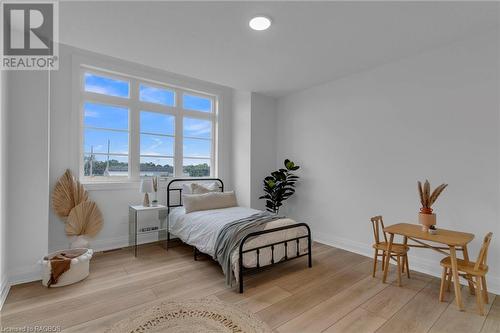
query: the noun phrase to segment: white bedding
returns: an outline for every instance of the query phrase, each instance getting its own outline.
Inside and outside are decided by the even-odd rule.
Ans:
[[[202,252],[214,257],[216,239],[221,229],[228,223],[251,216],[259,211],[254,209],[242,207],[237,207],[191,212],[186,215],[184,207],[177,207],[170,212],[169,217],[169,227],[170,233],[178,237],[184,242],[195,247]],[[296,237],[302,236],[307,234],[306,227],[289,229],[256,237],[245,243],[244,249],[269,244]],[[269,229],[296,223],[296,221],[286,218],[269,222],[264,229]],[[259,264],[263,266],[271,263],[271,252],[270,248],[266,248],[261,251],[259,258]],[[245,267],[255,267],[257,260],[255,253],[245,253],[243,257],[243,263]],[[235,277],[238,277],[238,266],[239,254],[237,250],[231,256],[231,260]],[[277,262],[284,258],[284,245],[275,246],[274,261]],[[287,254],[290,258],[296,256],[297,249],[295,241],[288,243],[287,250]],[[299,249],[301,254],[307,252],[307,239],[301,239]]]
[[[237,207],[199,211],[193,212],[186,214],[184,207],[177,207],[170,212],[169,219],[169,229],[172,234],[178,237],[187,244],[194,246],[202,252],[208,254],[213,257],[215,250],[215,243],[220,230],[228,223],[251,216],[259,211],[251,208]]]

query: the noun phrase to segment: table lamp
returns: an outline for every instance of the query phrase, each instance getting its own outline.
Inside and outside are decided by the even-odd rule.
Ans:
[[[149,197],[148,193],[153,192],[153,184],[151,179],[143,179],[141,182],[141,186],[140,191],[141,193],[145,193],[144,196],[143,206],[148,207],[150,206]]]

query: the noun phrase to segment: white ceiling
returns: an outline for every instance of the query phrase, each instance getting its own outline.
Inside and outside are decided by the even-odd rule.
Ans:
[[[499,27],[499,3],[493,2],[257,2],[206,2],[60,2],[60,39],[63,43],[231,87],[262,93],[273,96],[280,96],[411,55],[461,38],[466,35]],[[272,27],[263,33],[248,29],[248,20],[256,14],[265,14],[273,19]]]

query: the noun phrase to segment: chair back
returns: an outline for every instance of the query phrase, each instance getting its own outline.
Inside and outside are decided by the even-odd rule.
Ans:
[[[486,265],[489,246],[490,243],[492,238],[492,232],[489,232],[484,238],[479,254],[474,267],[474,270],[479,270],[480,265]]]
[[[380,238],[380,234],[382,234],[385,242],[387,242],[387,238],[386,233],[382,230],[384,229],[384,225],[382,216],[375,216],[370,219],[372,223],[373,231],[374,233],[375,243],[378,244],[381,242]]]

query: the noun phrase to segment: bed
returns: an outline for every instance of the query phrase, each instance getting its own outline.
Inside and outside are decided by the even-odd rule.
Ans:
[[[225,271],[226,281],[232,281],[232,276],[239,286],[239,292],[243,293],[243,282],[244,276],[281,263],[304,256],[308,256],[308,266],[312,268],[311,237],[310,229],[306,223],[300,223],[288,218],[275,218],[263,224],[261,230],[245,234],[242,238],[237,240],[237,247],[230,251],[227,265],[230,275]],[[181,239],[184,243],[193,246],[195,261],[201,252],[215,259],[221,251],[220,235],[226,230],[228,226],[253,217],[265,215],[262,211],[240,206],[189,212],[187,214],[182,201],[183,184],[192,183],[216,182],[219,186],[220,191],[224,192],[224,185],[221,179],[215,178],[201,178],[197,179],[177,179],[170,181],[167,186],[168,228],[168,239],[172,235]]]

